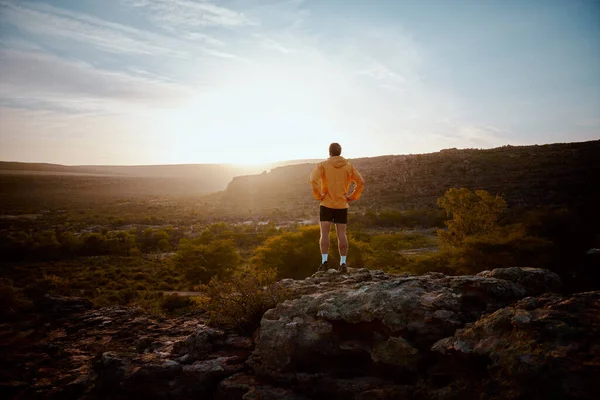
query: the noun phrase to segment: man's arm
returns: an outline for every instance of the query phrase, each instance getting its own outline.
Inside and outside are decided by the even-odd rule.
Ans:
[[[360,174],[353,165],[352,168],[350,179],[356,185],[353,192],[347,196],[347,200],[350,201],[358,200],[360,198],[364,188],[365,182]]]
[[[310,175],[310,181],[312,188],[313,197],[317,200],[322,200],[323,196],[321,192],[321,186],[320,184],[322,179],[323,169],[320,163],[313,170]]]

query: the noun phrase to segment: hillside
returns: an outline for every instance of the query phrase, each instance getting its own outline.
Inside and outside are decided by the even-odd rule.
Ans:
[[[51,174],[49,173],[58,174],[106,174],[106,171],[97,170],[93,167],[73,166],[67,166],[58,164],[46,163],[9,162],[5,161],[0,161],[0,173],[4,174],[11,173],[30,173]]]
[[[227,164],[205,164],[138,166],[65,166],[53,164],[37,164],[0,162],[0,209],[13,212],[23,209],[68,209],[77,204],[120,204],[124,199],[142,201],[157,196],[167,198],[186,197],[197,212],[208,215],[241,218],[263,215],[278,216],[285,218],[307,218],[313,215],[316,203],[312,197],[308,177],[315,164],[314,160],[284,162],[269,170],[269,165],[246,166]],[[596,182],[600,172],[600,141],[579,142],[529,146],[506,146],[488,150],[466,149],[462,150],[450,149],[428,154],[404,155],[392,155],[352,160],[367,182],[362,199],[352,205],[352,211],[361,212],[366,210],[379,211],[387,209],[403,210],[435,207],[436,200],[450,187],[466,187],[472,189],[484,189],[504,197],[511,207],[541,205],[567,205],[573,207],[600,204],[600,189]]]
[[[13,162],[0,161],[0,175],[54,175],[77,176],[106,176],[128,178],[161,178],[164,182],[153,182],[149,179],[143,194],[158,195],[163,195],[165,186],[170,187],[175,184],[177,193],[184,192],[191,195],[204,194],[224,189],[233,177],[240,175],[255,174],[272,168],[316,160],[289,160],[280,162],[253,165],[223,164],[188,164],[166,165],[133,165],[129,166],[95,165],[69,166],[57,164]],[[185,191],[186,185],[192,189]],[[123,187],[130,186],[124,183]],[[155,184],[155,190],[151,189]]]
[[[351,160],[364,177],[366,184],[362,200],[352,205],[354,210],[372,209],[411,209],[435,206],[436,199],[451,187],[463,187],[486,190],[504,197],[510,206],[555,205],[563,204],[572,206],[600,204],[600,189],[596,182],[600,174],[600,141],[589,142],[525,146],[505,146],[488,150],[468,149],[461,150],[450,149],[428,154],[384,156]],[[265,209],[291,209],[304,212],[311,210],[315,206],[308,179],[314,163],[275,168],[268,173],[234,178],[225,191],[211,196],[212,200],[220,203],[230,210]]]

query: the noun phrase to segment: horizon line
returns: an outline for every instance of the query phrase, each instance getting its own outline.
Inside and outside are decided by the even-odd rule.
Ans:
[[[249,167],[265,166],[275,164],[297,162],[301,163],[310,162],[327,159],[327,157],[321,158],[309,158],[291,159],[275,161],[259,162],[250,163],[218,162],[203,163],[201,162],[188,163],[158,164],[64,164],[53,162],[39,161],[41,162],[30,161],[0,160],[0,163],[34,164],[76,168],[77,167],[154,167],[195,166],[199,165],[206,166],[226,166]],[[514,145],[510,144],[486,148],[476,148],[472,147],[458,148],[459,147],[445,148],[432,152],[397,154],[384,154],[372,156],[362,156],[347,158],[351,160],[371,158],[398,156],[424,155],[438,153],[447,150],[481,150],[479,151],[492,150],[507,147],[523,147],[564,144],[578,144],[596,142],[600,141],[600,138],[597,139],[580,141],[568,142],[535,143]]]

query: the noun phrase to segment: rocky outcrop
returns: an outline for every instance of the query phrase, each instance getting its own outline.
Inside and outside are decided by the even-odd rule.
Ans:
[[[300,281],[284,280],[278,284],[288,289],[289,299],[266,312],[253,339],[207,326],[201,314],[169,319],[144,314],[138,310],[117,307],[73,312],[35,326],[1,326],[2,364],[12,366],[0,375],[0,394],[7,398],[148,399],[323,399],[489,399],[554,398],[591,399],[599,390],[596,377],[600,375],[600,292],[579,293],[566,298],[553,293],[560,283],[556,275],[545,270],[512,268],[484,272],[475,276],[447,276],[437,273],[420,276],[389,275],[380,271],[356,270],[344,275],[331,270]]]
[[[210,394],[221,380],[247,368],[245,362],[253,347],[253,340],[206,326],[200,317],[170,319],[149,315],[138,310],[120,307],[110,307],[76,314],[63,313],[61,318],[53,311],[51,322],[43,322],[38,316],[36,325],[25,331],[1,330],[2,364],[11,366],[0,374],[0,394],[4,398],[87,398],[91,399],[166,398],[186,398]],[[45,303],[65,304],[64,298],[47,297]],[[66,309],[71,310],[76,301],[72,300]]]
[[[432,346],[432,350],[458,362],[462,360],[476,360],[490,371],[483,384],[489,394],[488,399],[545,398],[570,399],[591,399],[600,394],[600,301],[600,292],[588,292],[573,295],[567,299],[554,294],[547,294],[537,297],[529,297],[482,318],[470,326],[457,331],[453,337],[441,339]],[[464,381],[469,382],[470,376],[459,376]],[[471,382],[472,387],[483,383]]]
[[[503,272],[493,271],[474,276],[448,276],[438,273],[416,276],[391,276],[380,271],[360,270],[345,276],[332,270],[301,281],[282,281],[281,285],[286,286],[297,298],[283,303],[265,313],[262,320],[255,351],[249,362],[256,374],[286,385],[294,386],[298,382],[310,389],[308,394],[315,396],[325,395],[336,398],[348,398],[348,393],[338,388],[330,393],[319,390],[322,380],[346,380],[353,393],[357,388],[349,384],[357,379],[383,378],[391,381],[390,385],[413,385],[425,375],[432,358],[430,348],[436,341],[453,335],[456,330],[521,298],[557,289],[561,282],[554,273],[543,270],[518,268]],[[380,382],[375,387],[387,386]],[[373,390],[366,385],[365,391]]]

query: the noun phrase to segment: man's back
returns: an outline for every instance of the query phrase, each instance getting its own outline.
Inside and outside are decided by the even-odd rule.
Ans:
[[[364,180],[353,165],[347,160],[340,156],[333,156],[318,164],[312,172],[310,178],[313,190],[313,195],[317,200],[321,200],[321,205],[330,208],[337,209],[348,208],[348,200],[357,200],[361,196],[364,186]],[[351,182],[355,182],[356,187],[349,199],[347,197]]]

